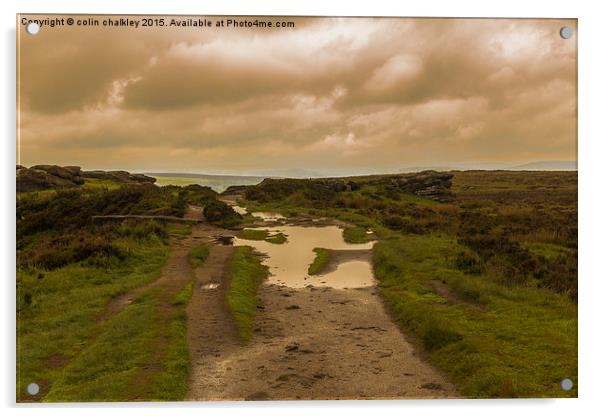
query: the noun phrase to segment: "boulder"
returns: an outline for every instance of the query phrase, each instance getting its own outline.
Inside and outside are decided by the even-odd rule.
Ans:
[[[109,171],[95,170],[93,171],[84,171],[82,175],[86,178],[89,178],[105,180],[110,180],[125,183],[152,183],[156,182],[156,179],[142,174],[132,174],[126,171]]]
[[[64,167],[55,165],[36,165],[29,168],[31,169],[44,171],[53,176],[72,182],[76,185],[80,185],[84,183],[84,179],[81,175],[81,168],[72,166],[68,167]]]
[[[38,191],[48,189],[71,187],[82,185],[85,183],[85,178],[91,178],[111,180],[126,183],[154,183],[157,179],[141,174],[131,174],[125,171],[82,171],[81,167],[77,166],[35,165],[29,168],[20,165],[16,165],[16,172],[17,192],[25,192]]]
[[[58,176],[48,172],[47,170],[21,167],[23,168],[17,170],[16,181],[16,186],[17,192],[27,192],[64,187],[73,187],[79,185],[81,180],[83,184],[82,178],[72,177],[66,177]]]

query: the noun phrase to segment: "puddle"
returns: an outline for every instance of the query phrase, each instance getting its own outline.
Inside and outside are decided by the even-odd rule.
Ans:
[[[253,216],[268,222],[273,222],[285,219],[286,218],[282,215],[277,213],[263,212],[256,212],[252,213]]]
[[[354,288],[369,287],[374,285],[374,282],[370,263],[366,261],[350,261],[339,264],[335,271],[319,276],[311,277],[306,281],[315,286],[327,286],[335,288]],[[319,283],[315,283],[319,279]]]
[[[212,282],[201,285],[200,288],[202,290],[210,290],[218,288],[220,285],[220,284],[215,282]]]
[[[375,285],[370,263],[364,260],[354,260],[353,256],[349,256],[349,260],[341,264],[333,271],[317,276],[309,276],[307,272],[309,265],[313,262],[315,255],[312,248],[319,247],[338,250],[362,250],[371,249],[374,242],[363,244],[348,244],[343,240],[342,229],[335,226],[316,227],[318,226],[307,227],[282,225],[273,227],[261,227],[273,233],[282,232],[287,235],[288,241],[283,245],[272,244],[264,241],[246,240],[234,238],[234,246],[249,245],[267,256],[262,262],[269,267],[271,275],[268,279],[268,283],[283,285],[294,288],[301,288],[310,286],[319,287],[331,287],[336,289],[366,287]]]
[[[231,205],[231,206],[235,212],[241,215],[243,215],[247,214],[247,209],[243,207],[241,207],[237,205]]]

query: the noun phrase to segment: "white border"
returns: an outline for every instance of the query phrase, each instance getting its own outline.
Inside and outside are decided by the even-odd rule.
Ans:
[[[6,414],[100,415],[113,414],[144,415],[163,415],[167,412],[182,415],[205,413],[230,414],[243,411],[247,414],[270,415],[344,412],[349,415],[363,415],[370,411],[394,414],[421,412],[444,415],[506,415],[510,413],[544,413],[548,415],[591,414],[602,408],[600,404],[601,339],[599,322],[602,291],[598,236],[602,234],[599,203],[602,186],[600,142],[602,138],[600,120],[602,91],[599,84],[602,71],[600,48],[602,22],[594,1],[550,0],[543,2],[530,2],[523,0],[507,0],[494,2],[461,0],[448,1],[422,0],[411,2],[396,2],[391,0],[347,1],[308,0],[300,1],[273,0],[263,1],[238,0],[215,2],[193,2],[189,0],[106,0],[93,3],[73,0],[24,0],[17,2],[4,0],[0,3],[3,34],[1,62],[3,96],[0,101],[3,127],[1,183],[4,196],[1,204],[0,229],[2,233],[0,259],[4,272],[2,276],[3,313],[1,350],[2,376],[0,380],[0,405],[6,408]],[[184,404],[105,404],[78,406],[15,406],[14,401],[14,333],[15,207],[15,20],[17,13],[87,13],[269,15],[398,16],[519,17],[579,18],[579,24],[579,257],[579,387],[580,399],[567,400],[518,400],[361,402],[291,402]]]

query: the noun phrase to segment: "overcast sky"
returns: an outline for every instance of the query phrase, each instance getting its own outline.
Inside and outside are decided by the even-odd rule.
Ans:
[[[295,18],[295,28],[264,29],[176,28],[145,29],[105,28],[44,28],[35,36],[20,34],[20,163],[27,166],[46,163],[108,169],[210,173],[256,173],[295,170],[326,173],[388,172],[411,166],[511,165],[544,160],[576,160],[576,36],[566,41],[559,36],[560,26],[577,26],[574,20],[494,20],[351,18]]]

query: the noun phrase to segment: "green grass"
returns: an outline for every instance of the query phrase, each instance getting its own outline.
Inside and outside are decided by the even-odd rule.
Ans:
[[[324,269],[330,257],[330,250],[323,248],[314,248],[313,250],[316,254],[316,255],[312,263],[308,269],[308,275],[317,275],[321,273]]]
[[[239,238],[247,240],[257,240],[262,241],[266,239],[268,237],[269,233],[267,230],[263,230],[250,228],[246,228],[242,230],[241,230],[239,234],[238,235]]]
[[[191,227],[189,224],[175,223],[170,223],[166,224],[166,229],[169,234],[185,236],[190,234],[191,232]]]
[[[240,336],[243,341],[248,341],[251,337],[253,324],[257,306],[257,293],[260,286],[268,274],[268,267],[260,263],[260,259],[255,253],[251,247],[247,246],[236,247],[229,265],[229,285],[226,297],[228,305],[238,326]]]
[[[343,230],[343,237],[345,242],[353,244],[362,244],[371,241],[370,236],[366,232],[366,228],[362,227],[348,227]]]
[[[188,255],[189,261],[194,269],[198,267],[204,263],[209,255],[209,248],[206,244],[202,244],[194,247],[189,251]]]
[[[190,362],[187,341],[187,323],[186,306],[193,294],[194,282],[190,281],[176,296],[173,302],[172,315],[169,330],[169,343],[165,360],[163,363],[163,370],[154,381],[150,397],[153,400],[174,401],[183,400],[188,386],[188,378],[190,366]]]
[[[238,237],[247,240],[251,240],[266,241],[273,244],[284,244],[287,240],[286,236],[282,233],[277,233],[273,234],[266,230],[257,229],[249,228],[245,228],[239,232]]]
[[[128,258],[107,268],[92,267],[83,263],[73,264],[50,271],[31,269],[17,270],[17,340],[17,397],[24,397],[25,386],[32,382],[52,384],[61,376],[62,370],[59,366],[49,365],[49,361],[54,359],[60,362],[67,362],[77,356],[86,345],[89,339],[98,332],[97,318],[110,298],[152,281],[158,277],[167,255],[167,247],[158,240],[154,239],[143,242],[133,242],[126,240],[120,242],[129,253]]]
[[[154,341],[159,334],[159,328],[156,324],[158,311],[156,310],[157,298],[155,294],[148,293],[139,297],[123,311],[103,325],[103,331],[93,343],[82,351],[61,373],[44,400],[49,402],[62,401],[124,401],[130,399],[128,385],[140,368],[151,357]]]
[[[123,184],[123,183],[116,181],[106,179],[86,178],[84,184],[80,187],[83,189],[94,189],[105,188],[108,190],[112,190],[120,188]]]
[[[284,244],[287,240],[286,236],[282,233],[278,233],[271,235],[264,240],[266,241],[273,244]]]
[[[394,320],[414,337],[419,346],[426,352],[435,365],[449,374],[462,394],[469,397],[577,397],[577,308],[566,297],[546,290],[524,287],[510,287],[498,285],[485,276],[468,276],[454,268],[452,260],[460,248],[453,239],[443,236],[399,236],[378,242],[374,250],[374,269],[381,293]],[[433,290],[432,279],[446,282],[453,297],[442,296]],[[561,391],[558,383],[566,376],[574,381],[576,387],[570,392]]]
[[[561,256],[561,255],[570,253],[570,250],[564,247],[555,244],[543,243],[531,243],[527,242],[522,244],[534,254],[546,258],[553,258]]]
[[[165,305],[160,306],[165,299],[166,293],[159,289],[150,289],[138,297],[126,308],[116,316],[105,322],[97,329],[99,336],[86,344],[80,354],[64,368],[44,399],[46,401],[84,401],[181,400],[185,395],[189,370],[189,357],[186,336],[186,306],[192,295],[194,282],[189,282],[169,303],[169,311],[166,318]],[[150,365],[156,365],[159,360],[159,370],[140,376],[141,368]],[[167,346],[161,344],[167,333]]]

